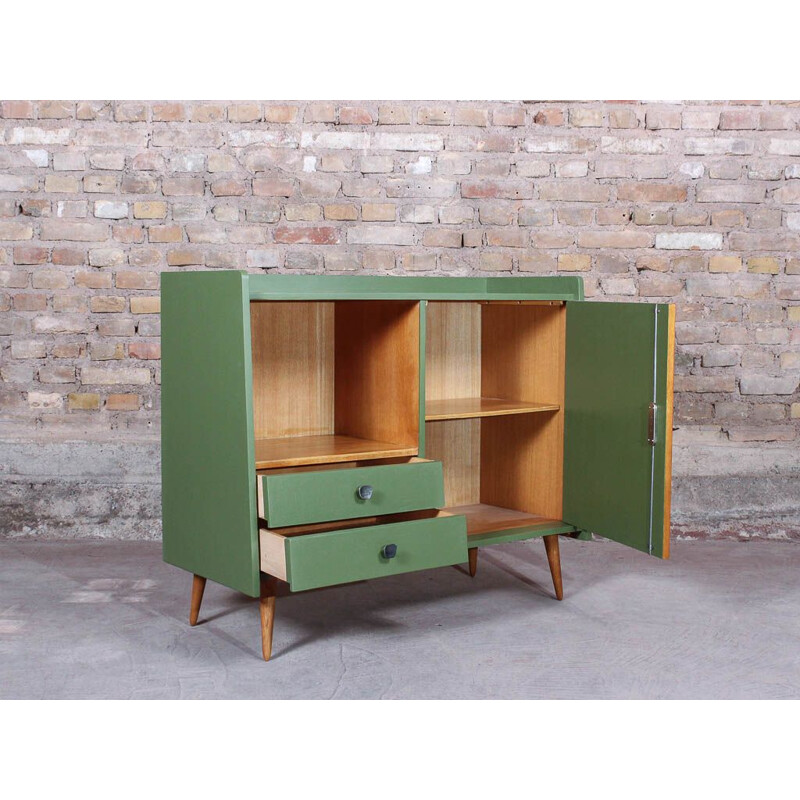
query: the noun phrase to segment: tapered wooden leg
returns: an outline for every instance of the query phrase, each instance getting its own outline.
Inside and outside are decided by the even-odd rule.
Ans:
[[[277,579],[271,576],[261,574],[260,606],[261,625],[262,639],[262,652],[264,660],[268,661],[271,655],[276,597]]]
[[[469,573],[471,577],[475,576],[477,571],[478,555],[478,547],[468,548],[469,569]]]
[[[195,574],[193,579],[189,622],[191,626],[195,626],[197,622],[206,583],[206,578],[199,575]]]
[[[559,537],[556,533],[555,535],[548,535],[543,537],[550,569],[555,591],[556,599],[563,600],[563,589],[560,558],[559,541]]]

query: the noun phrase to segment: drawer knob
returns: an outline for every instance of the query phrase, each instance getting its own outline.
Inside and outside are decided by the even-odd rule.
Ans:
[[[367,500],[371,499],[373,492],[373,487],[370,485],[360,485],[357,490],[357,494],[360,499]]]
[[[397,544],[386,544],[382,549],[382,554],[385,559],[390,559],[395,557],[397,553]]]

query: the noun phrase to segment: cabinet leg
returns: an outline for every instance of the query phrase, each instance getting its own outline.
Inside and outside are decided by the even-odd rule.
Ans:
[[[469,573],[471,577],[475,576],[477,571],[478,555],[478,547],[468,548]]]
[[[199,575],[195,574],[193,578],[190,611],[189,621],[191,626],[195,626],[197,622],[207,579]]]
[[[556,599],[563,600],[563,588],[560,559],[559,540],[559,536],[556,534],[543,537],[550,569],[555,591]]]
[[[271,576],[261,574],[260,599],[260,608],[262,643],[262,652],[264,660],[268,661],[271,655],[276,597],[277,579]]]

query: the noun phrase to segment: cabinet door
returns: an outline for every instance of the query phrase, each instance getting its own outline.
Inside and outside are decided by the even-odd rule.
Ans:
[[[669,555],[670,491],[674,349],[674,305],[574,302],[567,304],[564,480],[563,518],[566,523],[665,559]]]

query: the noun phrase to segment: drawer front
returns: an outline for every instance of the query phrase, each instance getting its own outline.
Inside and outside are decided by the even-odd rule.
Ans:
[[[427,509],[441,508],[444,504],[442,463],[437,461],[420,461],[410,463],[287,473],[258,476],[263,502],[263,515],[271,528],[310,523],[349,519]],[[363,494],[372,494],[368,499],[359,496],[359,487],[371,487],[371,493],[364,489]]]
[[[314,534],[285,537],[286,578],[292,590],[297,591],[462,563],[467,560],[466,522],[464,516],[447,516]],[[396,554],[390,558],[383,556],[386,545],[396,545]]]

